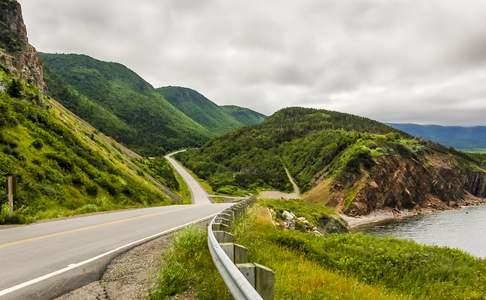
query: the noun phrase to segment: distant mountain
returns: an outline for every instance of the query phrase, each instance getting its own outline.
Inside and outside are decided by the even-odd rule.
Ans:
[[[411,135],[436,142],[448,146],[464,150],[477,150],[486,149],[486,126],[467,127],[455,126],[425,125],[423,125],[404,123],[391,123],[390,126],[405,132]]]
[[[213,133],[218,135],[229,132],[232,129],[243,126],[244,125],[221,107],[214,103],[198,92],[189,88],[173,86],[168,86],[157,89],[158,92],[174,106],[180,110],[192,119]]]
[[[262,114],[247,108],[242,107],[233,105],[223,105],[225,106],[221,106],[226,112],[230,114],[236,119],[243,124],[248,125],[255,125],[261,123],[265,120],[266,116]]]
[[[50,54],[42,53],[41,58],[45,68],[47,86],[50,94],[75,113],[88,121],[95,127],[135,150],[148,155],[154,155],[185,147],[201,145],[212,135],[207,129],[184,114],[170,103],[147,82],[130,69],[118,63],[106,62],[95,59],[85,55],[69,54]]]

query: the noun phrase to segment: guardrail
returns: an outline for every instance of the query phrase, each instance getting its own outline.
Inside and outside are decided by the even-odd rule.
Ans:
[[[255,202],[255,196],[241,201],[217,215],[213,218],[208,226],[208,246],[214,263],[233,297],[237,300],[257,300],[261,299],[268,300],[273,299],[274,295],[274,272],[270,269],[261,265],[253,263],[248,263],[247,253],[247,249],[241,245],[235,244],[234,237],[229,231],[235,219],[241,217],[245,212],[248,206]]]

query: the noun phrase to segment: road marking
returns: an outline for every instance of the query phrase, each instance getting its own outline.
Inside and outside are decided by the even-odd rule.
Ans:
[[[183,207],[180,209],[150,214],[137,216],[118,220],[113,221],[105,223],[97,224],[65,231],[57,232],[41,236],[34,237],[21,240],[14,241],[2,244],[0,244],[0,249],[1,249],[26,243],[45,239],[59,236],[67,234],[79,232],[98,228],[111,225],[123,223],[135,220],[147,218],[162,215],[179,211],[191,207],[190,206],[186,207]]]
[[[211,218],[218,214],[216,213],[210,215],[203,218],[180,225],[168,230],[163,231],[158,233],[138,240],[124,245],[91,258],[78,263],[69,265],[69,266],[64,268],[44,275],[36,278],[14,286],[0,291],[0,297],[16,291],[43,281],[66,272],[89,263],[126,248],[129,248],[158,237],[163,235],[168,234],[193,224],[196,224]]]

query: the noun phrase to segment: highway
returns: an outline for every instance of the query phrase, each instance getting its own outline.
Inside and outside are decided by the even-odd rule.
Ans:
[[[209,199],[208,194],[203,188],[179,162],[173,158],[173,155],[184,151],[186,150],[182,150],[170,154],[165,157],[181,176],[184,180],[188,186],[191,192],[192,200],[193,204],[208,204],[212,202]]]
[[[187,182],[193,194],[194,205],[179,205],[126,210],[93,215],[76,217],[9,228],[0,230],[0,297],[9,297],[30,288],[39,287],[43,282],[72,271],[77,268],[82,269],[103,258],[170,231],[207,218],[225,209],[230,204],[211,204],[204,190],[172,157],[170,162],[183,169],[176,168]]]

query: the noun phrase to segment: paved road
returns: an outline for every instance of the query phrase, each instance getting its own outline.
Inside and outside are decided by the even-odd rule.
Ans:
[[[173,154],[174,155],[181,152],[186,150],[181,150],[183,151],[178,151],[170,154],[165,157],[177,171],[181,176],[187,184],[191,191],[192,201],[195,204],[207,204],[211,203],[208,194],[204,189],[189,173],[180,163],[173,158]]]
[[[127,247],[136,242],[187,224],[207,218],[225,209],[231,204],[211,204],[205,192],[195,180],[174,160],[170,159],[192,190],[194,198],[195,205],[179,205],[128,210],[66,219],[11,228],[0,230],[0,297],[7,296],[23,291],[51,278],[74,268],[81,268],[117,249]]]

